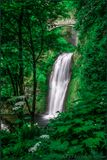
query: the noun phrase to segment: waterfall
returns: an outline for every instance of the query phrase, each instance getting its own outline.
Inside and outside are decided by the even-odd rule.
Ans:
[[[49,95],[48,106],[48,110],[47,115],[44,116],[44,118],[48,119],[56,117],[58,113],[63,111],[63,106],[66,93],[68,85],[70,80],[70,76],[71,60],[73,54],[71,53],[64,53],[60,55],[55,62],[50,78],[49,85]]]

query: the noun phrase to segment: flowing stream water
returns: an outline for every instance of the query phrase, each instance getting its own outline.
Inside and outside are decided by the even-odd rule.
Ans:
[[[72,55],[74,54],[70,53],[64,53],[62,54],[57,58],[53,67],[53,69],[50,77],[49,86],[49,92],[48,109],[47,114],[44,115],[44,118],[48,119],[56,117],[58,114],[58,113],[63,111],[63,108],[65,97],[67,90],[70,79],[71,74],[70,69],[71,71],[71,67]]]

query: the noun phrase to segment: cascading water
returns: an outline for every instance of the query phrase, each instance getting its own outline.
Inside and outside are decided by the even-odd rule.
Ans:
[[[56,117],[59,112],[62,112],[63,108],[64,101],[67,89],[70,79],[70,73],[71,63],[71,59],[73,54],[71,53],[64,53],[60,55],[55,62],[52,73],[51,74],[49,84],[49,93],[48,110],[47,115],[44,116],[44,118],[48,119]]]

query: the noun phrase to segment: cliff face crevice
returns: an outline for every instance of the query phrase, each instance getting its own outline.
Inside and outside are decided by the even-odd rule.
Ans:
[[[69,84],[68,88],[67,97],[66,95],[65,109],[67,110],[72,109],[73,105],[74,102],[78,101],[78,99],[82,98],[80,97],[81,83],[81,75],[80,77],[81,73],[81,58],[82,58],[80,54],[76,52],[74,52],[73,56],[72,71],[72,77]]]

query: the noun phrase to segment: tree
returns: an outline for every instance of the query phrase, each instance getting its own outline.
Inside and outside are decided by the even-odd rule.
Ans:
[[[37,86],[38,86],[37,81],[37,65],[42,56],[44,52],[48,51],[52,46],[49,45],[49,42],[52,41],[51,45],[56,41],[56,38],[53,42],[52,38],[56,36],[56,32],[49,33],[48,28],[48,23],[50,19],[50,22],[55,21],[59,16],[62,17],[67,15],[65,11],[67,10],[66,6],[63,3],[63,1],[59,1],[41,0],[36,1],[30,0],[25,1],[21,0],[19,1],[15,0],[10,3],[11,2],[6,2],[4,1],[2,5],[2,14],[3,16],[2,21],[8,23],[3,28],[4,32],[8,32],[6,33],[8,34],[2,35],[3,40],[2,47],[2,51],[5,59],[8,59],[8,64],[6,60],[6,67],[10,68],[10,70],[8,69],[11,82],[14,91],[14,95],[23,95],[24,93],[24,79],[27,68],[25,68],[25,62],[27,61],[28,64],[32,66],[32,68],[30,68],[30,72],[33,72],[33,88],[32,95],[33,95],[31,108],[26,98],[26,103],[27,105],[32,118],[33,123],[34,122],[34,118],[36,106]],[[10,56],[12,52],[12,60],[13,66],[10,62]],[[15,69],[14,70],[14,74],[12,73],[15,66],[17,68]],[[7,39],[7,35],[11,38]],[[7,50],[8,54],[4,54]]]

